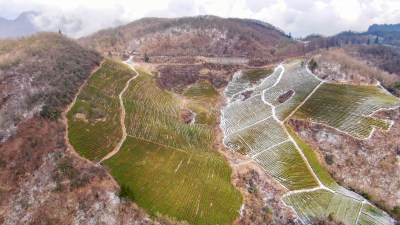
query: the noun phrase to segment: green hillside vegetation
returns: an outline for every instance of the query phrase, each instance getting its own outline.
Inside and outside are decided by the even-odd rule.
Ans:
[[[272,176],[285,187],[290,190],[296,190],[314,188],[318,186],[318,182],[292,141],[291,141],[280,123],[274,117],[276,113],[279,113],[282,106],[292,110],[318,85],[318,80],[309,75],[300,61],[294,61],[289,63],[285,63],[283,67],[286,71],[281,75],[282,69],[275,70],[273,74],[268,76],[261,84],[256,87],[256,94],[244,101],[237,101],[230,104],[223,110],[223,121],[221,126],[225,133],[224,143],[234,151],[249,156],[260,165]],[[276,100],[281,94],[285,93],[289,89],[295,89],[299,94],[279,106]],[[303,89],[300,92],[301,86],[306,82],[310,83],[307,86],[303,85]],[[277,111],[273,110],[274,104],[276,105]],[[266,104],[265,101],[269,101],[270,105]],[[291,111],[286,110],[289,115]]]
[[[209,126],[213,126],[216,122],[217,111],[210,109],[206,107],[202,107],[198,102],[190,102],[187,106],[189,109],[196,113],[195,120],[195,124],[201,124]]]
[[[215,105],[219,97],[219,93],[209,81],[205,80],[199,80],[197,83],[191,86],[186,90],[184,90],[182,95],[184,96],[186,102],[186,106],[196,114],[195,119],[195,124],[201,124],[211,126],[215,125],[217,112],[212,110],[212,106]]]
[[[156,85],[152,76],[138,69],[139,75],[136,79],[132,80],[127,90],[122,96],[126,112],[125,121],[127,137],[117,154],[101,163],[110,168],[112,174],[123,189],[122,194],[130,198],[147,211],[150,215],[155,217],[161,213],[194,224],[231,224],[238,214],[242,199],[240,192],[230,183],[231,169],[223,157],[210,148],[213,138],[212,124],[187,124],[180,122],[179,112],[183,105],[181,100],[185,98],[192,104],[205,100],[204,98],[217,98],[219,93],[205,83],[200,83],[198,87],[192,88],[187,97],[181,96],[159,89]],[[136,74],[126,66],[108,60],[99,71],[94,74],[79,96],[75,105],[68,115],[70,127],[69,132],[73,146],[84,156],[90,159],[98,159],[113,149],[122,137],[119,119],[120,108],[117,96],[123,88],[127,80]],[[93,120],[90,112],[98,109],[105,110],[101,120]],[[75,118],[78,111],[85,112],[86,120]],[[211,113],[210,107],[206,105],[196,105],[207,113]],[[101,89],[93,89],[92,85],[99,85]],[[95,94],[95,90],[97,95],[89,95],[88,92]]]
[[[237,152],[251,157],[284,186],[290,190],[295,190],[307,188],[312,188],[319,185],[299,153],[293,144],[289,141],[287,136],[280,125],[271,117],[256,124],[236,132],[226,138],[225,143],[229,146],[235,146]]]
[[[218,91],[214,88],[210,82],[206,80],[200,80],[195,84],[193,85],[185,91],[184,96],[188,98],[202,101],[206,101],[212,103],[213,103],[218,99],[219,95]]]
[[[124,64],[106,60],[102,65],[99,70],[94,73],[90,78],[87,83],[82,89],[73,106],[67,115],[68,120],[69,138],[76,151],[83,156],[94,161],[99,160],[113,150],[119,142],[122,136],[120,120],[120,105],[118,96],[124,87],[126,82],[136,73]]]
[[[400,104],[398,99],[384,92],[383,88],[376,86],[362,86],[339,84],[324,83],[320,87],[294,115],[295,117],[311,119],[314,121],[326,124],[361,139],[368,138],[374,128],[385,130],[389,129],[391,122],[369,116],[370,114],[382,108],[390,108]]]
[[[157,212],[171,216],[181,220],[185,220],[192,224],[231,224],[233,220],[237,217],[239,208],[242,200],[240,194],[230,183],[231,169],[227,164],[222,157],[206,157],[193,154],[187,152],[148,141],[131,137],[128,137],[119,152],[114,156],[104,162],[120,185],[129,186],[132,192],[133,200],[141,207],[147,210],[150,215],[155,216]]]
[[[392,222],[388,216],[381,210],[369,204],[364,204],[360,215],[358,224],[360,225],[379,224],[388,224],[392,223]]]
[[[258,82],[271,74],[272,74],[273,71],[272,70],[258,69],[250,69],[252,70],[247,70],[243,71],[243,75],[242,77],[245,81],[249,81],[251,84],[255,84]]]
[[[319,162],[319,161],[316,154],[312,148],[294,134],[291,129],[290,126],[286,125],[286,128],[289,133],[290,137],[291,136],[302,151],[311,167],[318,178],[325,186],[330,187],[335,187],[335,183],[336,184],[332,178],[329,174],[322,166]]]
[[[128,135],[139,138],[166,145],[172,147],[195,153],[213,157],[218,153],[209,149],[212,141],[213,135],[211,127],[197,124],[191,125],[180,122],[179,112],[182,104],[179,98],[174,97],[170,92],[163,91],[156,86],[152,77],[148,74],[142,71],[138,70],[140,76],[132,81],[128,89],[124,95],[124,102],[126,110],[126,115],[125,122]]]
[[[300,105],[317,86],[322,82],[307,71],[305,64],[302,60],[291,60],[284,63],[285,70],[278,83],[266,91],[263,96],[266,101],[275,106],[275,113],[279,120],[284,120]],[[290,89],[295,93],[288,99],[282,103],[279,102],[279,97],[283,95],[289,91]]]
[[[346,196],[334,193],[328,190],[320,189],[308,192],[294,193],[283,198],[284,202],[289,205],[294,207],[294,208],[302,220],[307,224],[311,224],[312,218],[317,217],[327,217],[331,214],[335,214],[339,221],[341,221],[345,224],[353,225],[356,224],[357,218],[362,206],[362,202],[358,201]]]

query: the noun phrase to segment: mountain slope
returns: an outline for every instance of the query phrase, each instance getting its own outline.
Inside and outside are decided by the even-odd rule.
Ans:
[[[77,91],[83,80],[87,78],[92,68],[99,64],[100,57],[94,52],[86,50],[70,39],[62,35],[50,33],[43,33],[17,40],[7,40],[0,42],[0,87],[1,91],[0,96],[0,140],[1,142],[7,139],[22,119],[31,117],[37,113],[42,112],[43,117],[55,118],[59,115],[59,108],[65,106],[70,102]]]
[[[105,169],[82,158],[71,148],[66,138],[66,126],[64,121],[57,118],[62,110],[71,103],[79,87],[84,81],[99,64],[101,59],[96,53],[81,47],[74,41],[62,35],[51,33],[40,34],[16,40],[0,41],[0,130],[2,135],[0,145],[0,224],[133,224],[138,221],[142,224],[153,224],[147,215],[133,203],[118,196],[120,188]]]
[[[251,58],[264,56],[265,57],[271,56],[274,50],[280,44],[282,39],[287,38],[284,33],[271,25],[260,21],[252,20],[230,18],[226,19],[213,16],[197,16],[199,17],[176,18],[146,18],[138,20],[126,25],[115,28],[100,31],[88,37],[79,39],[84,45],[92,47],[106,55],[138,54],[143,57],[145,53],[149,56],[211,56],[244,57]]]
[[[127,66],[107,59],[98,71],[93,74],[81,91],[74,105],[67,115],[69,128],[68,133],[72,145],[83,156],[93,161],[101,159],[101,164],[107,166],[118,183],[131,199],[136,202],[152,216],[156,216],[160,213],[194,224],[231,224],[237,217],[242,200],[241,196],[231,183],[231,175],[232,171],[225,160],[215,150],[210,148],[214,135],[211,125],[216,125],[212,121],[210,125],[203,124],[194,107],[193,111],[182,107],[195,106],[212,115],[212,108],[220,94],[208,83],[193,85],[181,96],[162,90],[156,86],[153,77],[149,74],[138,69],[137,74]],[[194,120],[185,123],[181,116],[184,109],[196,115]],[[108,158],[105,156],[116,148],[115,153]],[[97,111],[102,111],[101,115],[95,115]],[[125,130],[127,135],[122,137]],[[120,100],[118,105],[117,95]]]

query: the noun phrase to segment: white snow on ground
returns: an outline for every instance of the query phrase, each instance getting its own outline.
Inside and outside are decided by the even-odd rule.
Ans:
[[[300,61],[295,61],[289,64],[284,63],[275,68],[274,73],[263,80],[261,84],[256,87],[251,87],[254,92],[250,98],[242,101],[233,97],[244,89],[249,89],[247,85],[234,84],[240,80],[241,73],[236,73],[224,93],[228,100],[228,105],[222,109],[221,118],[221,125],[224,135],[223,143],[233,151],[238,151],[242,154],[246,154],[270,173],[273,172],[273,177],[284,186],[288,180],[281,168],[281,163],[286,164],[291,162],[270,162],[266,164],[261,161],[267,159],[258,156],[269,154],[273,158],[279,153],[286,143],[292,143],[318,183],[317,187],[289,191],[280,199],[285,203],[293,200],[298,203],[289,204],[296,212],[303,223],[308,224],[313,216],[326,216],[333,212],[342,220],[354,224],[361,224],[369,216],[362,212],[365,203],[371,204],[357,194],[343,188],[337,185],[332,189],[324,185],[313,170],[301,149],[290,135],[283,123],[299,109],[315,92],[323,82],[314,75],[305,67],[300,65]],[[377,209],[380,213],[379,221],[371,224],[391,224],[395,223],[388,215]],[[286,102],[280,104],[275,99],[289,90],[294,90],[294,95]],[[323,196],[310,197],[320,193],[327,193],[327,199]],[[345,209],[354,204],[352,210]],[[307,203],[306,206],[300,207],[301,203]],[[278,136],[276,132],[283,133]]]

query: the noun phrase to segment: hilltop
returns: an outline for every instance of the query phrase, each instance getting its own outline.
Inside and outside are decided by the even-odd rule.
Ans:
[[[122,26],[110,29],[103,30],[79,40],[84,46],[92,47],[106,56],[118,56],[122,57],[130,55],[144,56],[146,53],[149,57],[156,56],[193,56],[236,57],[252,58],[259,57],[271,57],[277,49],[281,48],[292,42],[284,32],[269,24],[261,21],[246,19],[227,18],[222,18],[214,16],[199,16],[195,17],[173,18],[144,18]]]

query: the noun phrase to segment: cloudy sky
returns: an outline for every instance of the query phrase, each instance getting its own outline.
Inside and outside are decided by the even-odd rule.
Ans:
[[[191,16],[209,14],[224,17],[252,18],[268,22],[297,37],[303,37],[312,33],[318,33],[326,35],[331,35],[346,30],[363,31],[367,29],[369,25],[376,23],[400,23],[400,0],[323,0],[317,1],[307,0],[175,0],[65,0],[0,0],[0,18],[13,19],[24,11],[41,11],[41,15],[33,18],[34,24],[42,30],[51,30],[56,31],[60,28],[67,34],[73,37],[79,37],[87,35],[100,29],[130,22],[143,17],[172,17]]]

